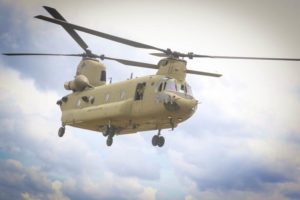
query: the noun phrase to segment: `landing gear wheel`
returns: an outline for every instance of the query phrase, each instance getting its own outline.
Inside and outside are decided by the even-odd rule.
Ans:
[[[111,146],[113,142],[113,138],[112,137],[108,137],[106,141],[107,146]]]
[[[162,136],[160,136],[158,140],[158,146],[161,147],[164,145],[165,141],[164,137]]]
[[[60,127],[58,132],[58,136],[60,137],[64,137],[63,136],[65,132],[65,127]]]
[[[108,136],[110,132],[109,127],[110,126],[105,126],[104,130],[103,131],[103,135],[104,137]]]
[[[158,135],[154,135],[152,138],[152,144],[153,146],[157,146],[159,141],[159,136]]]

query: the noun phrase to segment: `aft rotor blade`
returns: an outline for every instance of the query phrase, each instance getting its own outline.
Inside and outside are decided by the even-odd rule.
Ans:
[[[69,34],[79,45],[83,50],[87,52],[88,46],[79,35],[75,31],[75,30],[67,26],[62,25],[62,26]],[[43,6],[47,12],[51,15],[56,19],[67,22],[61,14],[55,9],[50,7],[44,6]]]
[[[53,23],[61,25],[64,27],[66,27],[80,31],[94,35],[100,37],[110,40],[127,45],[139,48],[151,49],[160,51],[165,52],[166,50],[149,45],[137,42],[119,37],[115,36],[109,34],[94,30],[90,29],[80,26],[57,19],[50,18],[42,15],[35,16],[35,18],[36,18],[47,21]]]
[[[201,75],[215,77],[220,77],[223,75],[221,74],[213,73],[198,71],[190,70],[186,70],[186,73],[198,75]]]
[[[113,58],[104,56],[100,56],[101,59],[113,60],[125,65],[134,66],[148,68],[154,69],[158,69],[158,66],[153,64],[146,63],[134,61],[122,59]]]
[[[3,55],[10,56],[72,56],[81,57],[84,55],[82,54],[60,54],[44,53],[3,53]]]
[[[300,61],[300,58],[280,58],[264,57],[246,57],[230,56],[217,56],[205,55],[201,55],[193,54],[193,57],[204,58],[208,58],[225,59],[238,59],[255,60],[269,60],[286,61]]]

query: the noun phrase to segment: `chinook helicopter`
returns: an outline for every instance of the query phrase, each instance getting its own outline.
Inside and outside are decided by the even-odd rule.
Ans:
[[[218,56],[202,55],[191,53],[182,53],[168,49],[163,49],[112,35],[80,26],[67,22],[63,16],[55,9],[50,7],[44,6],[45,10],[54,18],[40,15],[34,17],[62,26],[84,51],[84,53],[80,54],[18,53],[4,53],[4,55],[11,56],[68,56],[83,57],[77,68],[74,80],[69,81],[64,84],[64,88],[73,92],[56,101],[60,107],[62,114],[61,120],[62,124],[58,131],[59,138],[63,136],[67,125],[79,128],[100,132],[107,138],[106,142],[107,146],[112,146],[114,135],[130,134],[145,131],[154,130],[158,130],[158,133],[152,137],[152,145],[162,147],[166,141],[161,134],[162,129],[173,129],[193,115],[197,108],[198,102],[193,96],[191,86],[186,82],[186,73],[214,77],[221,77],[221,74],[190,70],[186,68],[187,62],[183,58],[205,58],[271,60],[300,61],[300,59],[292,58],[239,57],[233,56]],[[138,48],[150,49],[158,51],[161,53],[150,53],[155,56],[163,57],[157,65],[129,60],[109,57],[92,53],[88,46],[75,30],[87,33],[123,44]],[[125,65],[155,69],[157,70],[156,74],[127,80],[119,82],[107,84],[106,77],[106,67],[98,60],[112,60]]]

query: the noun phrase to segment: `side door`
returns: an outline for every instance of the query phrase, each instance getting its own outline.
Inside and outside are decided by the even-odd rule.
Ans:
[[[133,116],[140,116],[138,115],[142,114],[143,105],[143,101],[146,88],[146,82],[140,82],[138,83],[137,83],[134,95],[133,110],[132,109],[133,113],[132,111]]]

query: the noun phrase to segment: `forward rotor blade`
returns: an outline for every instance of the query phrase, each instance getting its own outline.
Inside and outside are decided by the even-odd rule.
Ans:
[[[81,57],[84,55],[82,54],[60,54],[44,53],[3,53],[3,55],[10,56],[72,56]]]
[[[62,26],[69,34],[78,44],[86,53],[87,51],[88,46],[76,32],[72,28],[62,25]],[[67,22],[61,14],[55,9],[50,7],[44,6],[43,6],[47,12],[55,18],[59,20],[61,20]]]
[[[105,33],[98,31],[97,31],[80,26],[70,23],[57,19],[53,19],[42,15],[39,15],[34,17],[46,21],[57,24],[73,29],[87,33],[100,37],[117,42],[127,45],[139,48],[151,49],[160,51],[164,52],[167,50],[161,49],[156,47],[141,43],[130,40],[115,36]]]
[[[158,66],[153,64],[146,63],[134,61],[122,59],[113,58],[104,56],[100,56],[101,59],[113,60],[125,65],[134,66],[148,68],[154,69],[158,69]]]
[[[215,77],[220,77],[223,75],[221,74],[213,73],[198,71],[190,70],[186,70],[186,73],[198,75],[201,75]]]
[[[193,57],[204,58],[209,58],[226,59],[238,59],[255,60],[270,60],[287,61],[300,61],[300,58],[278,58],[262,57],[246,57],[230,56],[218,56],[204,55],[200,55],[194,54]]]
[[[163,53],[150,53],[150,55],[151,55],[159,57],[167,57],[167,54]]]

